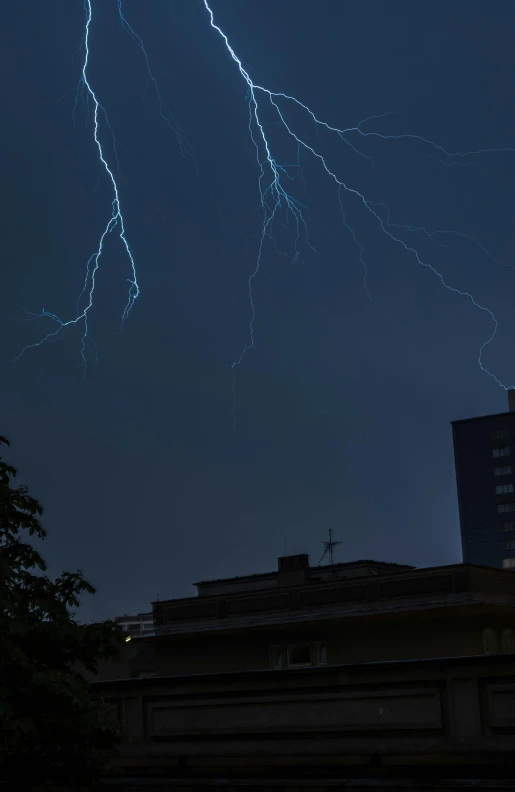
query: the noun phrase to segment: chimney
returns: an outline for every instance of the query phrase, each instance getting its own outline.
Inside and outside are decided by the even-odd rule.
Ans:
[[[514,412],[515,412],[515,388],[514,388],[507,390],[508,396],[508,403],[509,411]]]
[[[279,586],[284,586],[301,584],[307,582],[309,575],[309,556],[306,554],[287,556],[278,558],[278,582]]]

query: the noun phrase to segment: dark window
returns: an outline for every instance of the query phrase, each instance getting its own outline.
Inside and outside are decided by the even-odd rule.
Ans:
[[[515,522],[509,522],[501,523],[500,526],[500,530],[505,531],[510,531],[515,530]]]
[[[280,646],[271,647],[270,653],[271,657],[271,664],[272,668],[283,668],[284,664],[283,648]]]
[[[515,511],[515,503],[506,503],[502,504],[498,504],[497,509],[498,512],[501,513],[511,512]]]
[[[508,540],[500,543],[501,547],[501,549],[515,549],[515,540]]]
[[[311,644],[302,644],[288,647],[288,665],[292,667],[295,666],[302,666],[311,665],[312,660],[311,657]]]
[[[497,430],[490,433],[490,437],[493,441],[494,440],[500,439],[509,437],[508,436],[508,431],[506,430]]]
[[[501,636],[502,644],[502,651],[505,653],[515,653],[515,638],[513,629],[507,628],[502,630]]]
[[[492,449],[492,455],[494,458],[510,456],[511,452],[510,448],[506,446],[503,447]]]
[[[278,645],[270,647],[270,668],[280,669],[287,667],[291,668],[327,665],[327,647],[325,642],[317,642],[306,644],[295,644],[288,646],[284,646]]]
[[[498,631],[492,628],[485,628],[482,632],[483,654],[495,654],[499,653],[499,636]]]

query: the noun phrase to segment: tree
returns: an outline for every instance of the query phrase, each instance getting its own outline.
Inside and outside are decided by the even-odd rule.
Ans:
[[[32,792],[61,792],[90,790],[96,786],[100,775],[110,770],[110,759],[122,738],[121,728],[113,718],[108,703],[90,698],[89,685],[77,670],[80,666],[96,674],[100,659],[116,657],[123,642],[121,629],[112,621],[95,624],[79,624],[70,608],[79,606],[79,596],[85,592],[93,595],[96,591],[82,576],[82,570],[74,573],[64,572],[53,581],[45,574],[46,564],[35,548],[23,541],[22,532],[45,539],[46,533],[39,520],[43,509],[24,486],[12,487],[17,471],[0,457],[0,788],[26,790]],[[5,438],[0,437],[0,444],[10,445]]]

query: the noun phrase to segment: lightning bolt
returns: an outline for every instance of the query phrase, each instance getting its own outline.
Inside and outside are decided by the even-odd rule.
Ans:
[[[90,102],[93,107],[93,135],[100,163],[111,185],[112,191],[112,211],[99,240],[98,247],[87,262],[84,284],[78,299],[76,317],[65,322],[55,314],[44,309],[38,314],[29,313],[30,319],[45,318],[57,324],[57,328],[47,334],[36,343],[25,346],[15,360],[18,360],[27,349],[38,347],[46,342],[55,340],[66,328],[77,325],[83,325],[81,352],[85,373],[87,368],[86,346],[88,341],[94,346],[89,334],[89,314],[93,306],[97,275],[106,237],[116,229],[126,253],[130,267],[129,287],[127,301],[121,317],[121,329],[123,333],[127,318],[140,292],[137,279],[135,261],[126,236],[124,220],[121,208],[117,180],[107,160],[100,138],[100,130],[101,118],[112,136],[114,143],[114,155],[117,162],[116,141],[105,109],[99,101],[89,81],[88,70],[90,55],[90,29],[92,18],[91,0],[83,0],[86,18],[84,36],[84,58],[74,111],[80,96],[89,110]]]
[[[193,163],[196,176],[211,197],[219,217],[223,223],[223,217],[219,205],[216,200],[213,193],[201,175],[194,150],[184,131],[177,122],[163,96],[160,85],[151,66],[149,56],[141,36],[137,33],[127,19],[123,6],[123,0],[117,0],[118,13],[121,21],[122,27],[140,50],[143,56],[147,70],[148,78],[153,85],[158,104],[160,116],[171,130],[175,137],[181,154],[183,158],[189,157]]]
[[[445,166],[469,165],[471,157],[489,154],[515,153],[515,148],[489,148],[472,151],[450,151],[427,138],[413,134],[388,135],[369,129],[368,125],[393,113],[369,116],[354,126],[341,129],[319,118],[312,109],[294,96],[269,89],[253,80],[223,31],[216,23],[209,0],[202,0],[211,27],[222,40],[245,85],[248,108],[248,133],[255,152],[258,175],[257,185],[262,213],[262,221],[254,266],[248,279],[248,295],[250,306],[249,339],[232,364],[233,417],[236,421],[236,373],[246,354],[254,348],[256,311],[254,296],[255,280],[260,270],[266,241],[270,241],[278,254],[295,260],[299,257],[301,241],[316,252],[310,241],[305,216],[307,207],[292,195],[292,185],[297,179],[290,174],[293,167],[303,180],[301,156],[313,159],[335,185],[343,223],[357,247],[364,274],[364,287],[369,299],[368,274],[364,246],[347,220],[343,199],[353,202],[374,219],[385,237],[408,253],[418,265],[429,270],[447,290],[469,301],[474,308],[487,315],[492,324],[492,332],[480,347],[477,361],[480,369],[505,390],[510,389],[483,362],[484,350],[495,338],[499,324],[493,312],[478,302],[472,294],[448,283],[439,271],[422,257],[414,243],[406,242],[407,234],[445,246],[444,237],[468,241],[481,253],[497,264],[514,267],[497,260],[477,239],[456,231],[431,230],[391,222],[388,207],[375,203],[330,168],[324,155],[301,134],[287,116],[291,108],[303,114],[314,124],[316,131],[322,130],[335,137],[357,157],[373,162],[372,158],[359,147],[369,139],[377,139],[391,145],[420,144]],[[92,114],[94,143],[98,154],[100,173],[104,173],[112,191],[111,210],[94,252],[86,263],[83,286],[78,298],[75,317],[65,321],[52,311],[26,312],[29,321],[44,319],[52,322],[54,328],[36,343],[25,346],[16,359],[27,350],[60,338],[66,328],[77,325],[83,328],[81,355],[86,373],[89,345],[97,356],[97,350],[89,334],[89,316],[94,304],[96,283],[106,238],[116,230],[129,264],[127,301],[121,317],[121,331],[140,292],[133,255],[127,240],[115,169],[109,162],[102,141],[107,133],[112,139],[112,156],[119,172],[117,141],[106,112],[88,78],[90,55],[90,30],[92,19],[92,0],[83,0],[85,15],[83,46],[84,56],[74,109],[74,119],[79,100],[83,102],[87,120]],[[193,159],[198,177],[197,163],[187,138],[166,104],[142,39],[125,16],[122,0],[116,0],[122,26],[142,53],[150,81],[153,85],[161,116],[175,136],[182,155]],[[280,165],[275,154],[275,148],[267,131],[269,125],[279,126],[296,145],[297,163]],[[274,234],[276,225],[293,223],[294,239],[291,255],[279,250]]]
[[[163,98],[160,86],[155,74],[150,65],[150,60],[142,39],[139,34],[135,31],[128,21],[123,10],[122,0],[117,0],[118,13],[123,27],[131,38],[141,51],[146,65],[148,76],[154,87],[159,106],[159,114],[175,135],[180,151],[183,156],[186,154],[196,162],[191,146],[184,132],[177,122]]]
[[[323,129],[336,136],[355,153],[368,159],[368,155],[359,149],[354,141],[375,138],[393,143],[411,141],[424,145],[442,158],[442,164],[466,164],[467,158],[484,154],[515,153],[515,148],[489,148],[466,152],[452,152],[424,137],[413,134],[387,135],[363,129],[365,124],[391,114],[369,116],[353,127],[340,129],[317,117],[308,106],[292,95],[275,91],[254,82],[223,31],[217,24],[208,0],[203,0],[212,29],[219,35],[246,85],[249,114],[248,128],[251,141],[255,149],[259,173],[258,188],[263,215],[263,219],[255,264],[248,281],[248,289],[250,308],[249,339],[232,365],[233,389],[233,419],[236,420],[235,375],[245,356],[254,346],[254,330],[256,314],[253,292],[254,281],[261,267],[265,238],[271,237],[274,224],[283,211],[293,218],[296,229],[294,256],[298,255],[298,245],[301,233],[309,244],[303,206],[287,191],[286,180],[291,178],[286,169],[278,164],[273,153],[273,147],[265,128],[269,122],[264,121],[263,107],[271,108],[276,121],[296,143],[299,151],[303,151],[320,165],[324,172],[336,185],[344,224],[351,234],[359,250],[359,258],[364,268],[364,283],[368,296],[366,264],[364,258],[364,248],[347,222],[341,199],[345,195],[356,202],[375,219],[385,237],[409,253],[417,264],[431,271],[445,289],[468,300],[472,306],[488,316],[492,323],[492,332],[480,347],[477,361],[480,369],[505,390],[511,389],[483,364],[484,350],[495,338],[499,324],[493,312],[478,302],[472,294],[448,283],[440,272],[430,263],[424,260],[418,250],[393,231],[394,227],[407,230],[437,241],[438,236],[445,233],[468,239],[494,260],[493,256],[476,240],[458,232],[428,232],[424,229],[390,224],[388,208],[375,204],[356,188],[342,180],[328,165],[325,157],[296,131],[286,117],[286,108],[293,107],[307,114],[317,129]],[[386,211],[381,213],[379,206]]]

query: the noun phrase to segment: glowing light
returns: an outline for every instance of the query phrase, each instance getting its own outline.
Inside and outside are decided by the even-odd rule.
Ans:
[[[374,131],[363,131],[364,124],[390,114],[368,117],[352,128],[340,129],[318,118],[308,106],[292,95],[274,91],[254,82],[230,43],[226,34],[215,22],[214,14],[207,0],[203,0],[212,28],[218,33],[247,87],[247,98],[249,105],[249,130],[251,141],[255,148],[259,171],[258,186],[263,214],[263,221],[255,265],[248,282],[251,316],[249,326],[249,340],[232,366],[233,380],[233,415],[235,418],[235,373],[246,353],[254,347],[254,327],[256,315],[253,293],[253,284],[261,265],[265,238],[271,234],[272,227],[280,209],[284,209],[292,215],[297,229],[294,247],[296,257],[300,234],[304,232],[307,242],[307,229],[303,213],[304,207],[289,194],[284,184],[284,178],[290,178],[285,168],[278,165],[274,157],[270,140],[266,133],[262,113],[263,102],[267,102],[280,125],[296,143],[298,148],[314,158],[337,187],[344,225],[350,231],[359,250],[359,258],[364,268],[364,283],[368,296],[366,264],[363,257],[364,248],[347,222],[341,201],[342,192],[356,201],[376,220],[383,234],[410,254],[419,265],[431,271],[445,289],[467,299],[472,305],[491,319],[493,331],[479,348],[478,363],[481,369],[501,387],[507,390],[513,386],[507,386],[483,364],[483,352],[497,334],[498,322],[492,311],[478,302],[472,294],[449,284],[433,265],[423,260],[416,248],[394,233],[392,228],[402,228],[434,239],[444,233],[467,238],[494,260],[492,256],[477,240],[457,232],[428,232],[424,229],[390,224],[388,208],[371,201],[363,194],[337,176],[329,167],[325,157],[304,139],[286,119],[284,107],[291,104],[306,113],[316,126],[334,134],[358,155],[370,159],[352,140],[353,134],[357,139],[376,138],[390,142],[413,140],[423,144],[444,158],[443,164],[457,164],[469,157],[489,153],[515,152],[514,148],[490,148],[467,152],[451,152],[428,139],[414,134],[385,135]],[[385,210],[386,218],[376,209],[379,205]],[[447,162],[454,159],[458,162]]]

